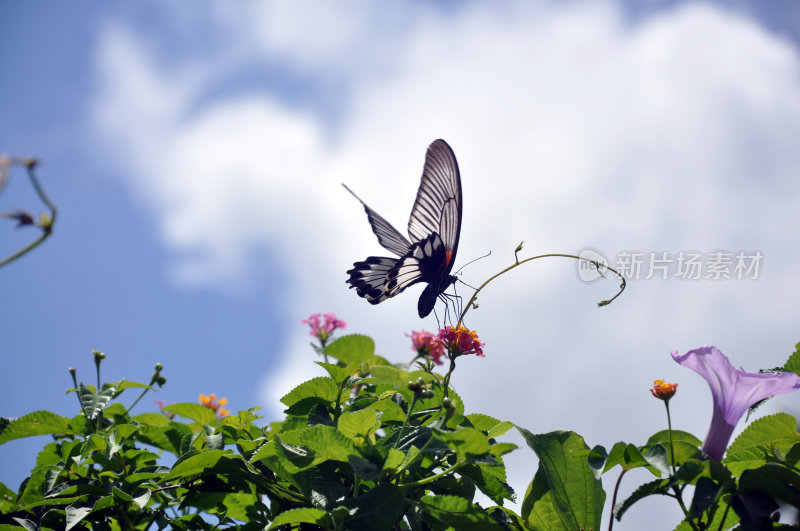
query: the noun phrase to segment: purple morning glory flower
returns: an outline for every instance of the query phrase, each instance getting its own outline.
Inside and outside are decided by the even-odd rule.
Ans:
[[[748,409],[757,402],[775,395],[785,393],[800,388],[800,376],[792,372],[776,373],[749,373],[740,368],[734,368],[726,356],[714,346],[704,346],[680,355],[675,351],[671,353],[674,360],[683,366],[692,369],[704,378],[710,386],[713,398],[713,415],[708,434],[702,448],[705,453],[717,460],[721,460],[736,424]]]

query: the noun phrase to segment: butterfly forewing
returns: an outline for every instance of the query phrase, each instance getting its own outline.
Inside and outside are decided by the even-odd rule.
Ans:
[[[428,148],[420,186],[411,213],[408,226],[408,232],[412,241],[420,241],[436,231],[442,238],[446,250],[450,252],[453,259],[458,245],[462,208],[461,186],[459,170],[453,151],[445,141],[439,139],[434,141]]]
[[[387,221],[370,207],[345,185],[342,185],[362,204],[364,208],[373,231],[377,237],[380,244],[386,249],[400,256],[404,256],[408,251],[411,244],[408,240]]]

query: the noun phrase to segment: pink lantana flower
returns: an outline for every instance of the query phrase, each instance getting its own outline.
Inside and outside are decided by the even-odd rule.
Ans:
[[[441,358],[444,356],[444,347],[431,332],[423,330],[419,331],[414,331],[406,335],[412,339],[412,345],[411,349],[417,352],[417,356],[432,360],[435,364],[440,365],[444,363]]]
[[[736,424],[750,407],[764,399],[800,388],[800,376],[792,372],[774,373],[749,373],[740,368],[734,368],[726,356],[714,346],[705,346],[690,351],[683,355],[673,350],[671,354],[676,362],[695,371],[707,381],[712,392],[713,404],[713,414],[708,434],[701,449],[713,459],[721,460]]]
[[[451,358],[462,355],[469,354],[476,354],[477,356],[484,357],[482,349],[484,345],[479,340],[476,332],[468,329],[462,325],[457,327],[450,326],[440,329],[435,339],[447,350],[448,354]]]
[[[338,318],[332,313],[323,314],[316,313],[301,321],[302,324],[307,324],[311,327],[310,335],[319,339],[324,346],[332,334],[337,329],[342,329],[346,328],[346,323]]]

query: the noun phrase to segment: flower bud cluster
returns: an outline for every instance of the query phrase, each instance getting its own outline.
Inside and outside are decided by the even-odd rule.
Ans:
[[[431,382],[426,383],[422,377],[420,377],[415,381],[408,381],[408,388],[412,391],[417,399],[422,399],[433,398],[434,394],[432,389],[433,385]]]

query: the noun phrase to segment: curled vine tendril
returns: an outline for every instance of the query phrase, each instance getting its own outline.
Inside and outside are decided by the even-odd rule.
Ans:
[[[520,260],[518,254],[522,248],[522,241],[514,250],[515,263],[507,267],[489,278],[478,287],[471,297],[460,315],[457,323],[457,327],[461,325],[466,314],[473,306],[477,307],[475,303],[478,293],[492,281],[502,275],[519,266],[537,259],[556,257],[567,258],[590,263],[594,265],[602,276],[604,271],[608,271],[614,274],[619,278],[621,282],[619,291],[612,297],[601,301],[597,303],[599,307],[606,306],[615,300],[626,289],[626,281],[623,275],[613,268],[604,263],[582,257],[576,255],[561,253],[551,253],[539,255]]]

